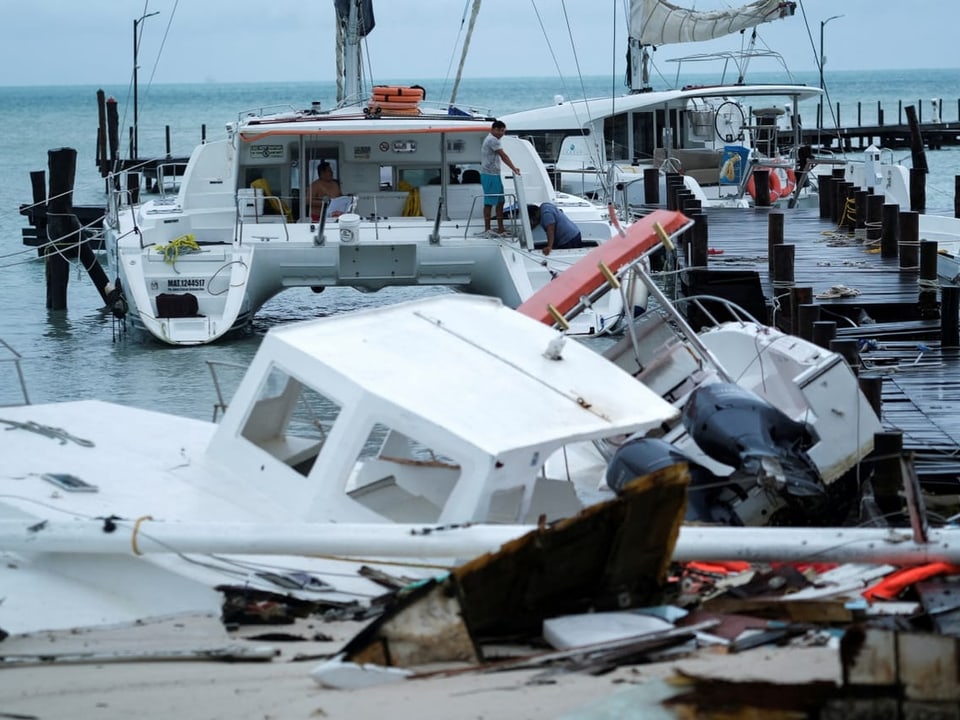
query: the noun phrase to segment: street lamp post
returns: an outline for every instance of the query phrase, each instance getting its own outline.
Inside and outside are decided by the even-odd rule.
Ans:
[[[824,27],[831,21],[843,17],[843,15],[836,15],[820,21],[820,41],[818,62],[819,72],[819,88],[824,91],[824,67],[826,60],[824,53]],[[821,94],[819,110],[820,119],[819,117],[818,127],[823,127],[823,114],[822,110],[823,106],[822,94]]]
[[[138,27],[141,22],[147,18],[159,14],[159,10],[151,13],[145,14],[133,21],[133,135],[131,145],[131,159],[138,159]]]

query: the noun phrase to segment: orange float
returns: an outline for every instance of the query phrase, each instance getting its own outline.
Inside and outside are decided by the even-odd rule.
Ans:
[[[794,192],[796,185],[795,173],[793,169],[785,169],[785,182],[781,180],[778,169],[774,168],[769,170],[769,190],[770,202],[776,202],[779,198],[787,197]],[[756,190],[753,173],[751,173],[747,182],[747,190],[752,198],[756,201]]]

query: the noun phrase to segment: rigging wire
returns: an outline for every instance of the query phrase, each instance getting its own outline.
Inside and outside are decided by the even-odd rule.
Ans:
[[[458,32],[451,51],[446,72],[444,76],[444,81],[441,86],[440,93],[441,98],[445,96],[446,92],[447,83],[450,79],[450,75],[456,55],[457,48],[460,44],[463,33],[466,23],[467,13],[472,1],[473,0],[465,0]]]

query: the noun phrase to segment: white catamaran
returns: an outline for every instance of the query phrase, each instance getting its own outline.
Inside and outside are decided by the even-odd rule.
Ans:
[[[349,286],[370,291],[396,285],[446,285],[470,293],[494,296],[514,307],[585,253],[584,249],[559,250],[545,257],[536,247],[546,240],[541,227],[533,233],[525,212],[510,213],[505,237],[484,233],[482,187],[466,180],[480,160],[480,148],[494,117],[450,104],[428,105],[419,86],[374,86],[370,93],[360,86],[360,40],[373,26],[369,3],[337,3],[346,81],[343,98],[336,108],[245,112],[227,126],[227,138],[199,145],[192,153],[176,192],[139,203],[123,190],[111,196],[104,237],[120,310],[162,342],[178,345],[205,344],[247,324],[264,302],[288,287]],[[504,199],[508,208],[551,202],[577,224],[587,250],[620,232],[608,209],[554,189],[532,145],[508,136],[503,147],[523,175],[504,174]],[[322,163],[328,164],[344,193],[320,209],[310,206],[309,187]],[[602,332],[620,319],[622,308],[597,305],[581,324],[583,333]],[[464,182],[452,183],[450,168],[463,169]],[[122,179],[114,187],[129,187]]]
[[[810,164],[800,158],[800,102],[823,95],[819,88],[796,83],[746,84],[745,79],[750,60],[764,56],[783,61],[775,52],[755,49],[756,26],[793,15],[795,3],[778,0],[759,0],[735,8],[706,12],[685,9],[663,0],[632,0],[629,13],[628,94],[571,101],[558,97],[553,105],[505,115],[509,132],[532,141],[546,165],[559,176],[562,191],[601,198],[635,207],[665,202],[667,173],[681,173],[685,186],[704,206],[745,207],[754,203],[757,190],[754,174],[764,170],[771,203],[783,205],[809,196],[814,201],[815,172],[830,172],[830,162]],[[724,69],[717,85],[694,85],[654,91],[650,82],[650,49],[672,44],[706,41],[753,28],[750,46],[741,52],[687,56],[677,62],[723,61]],[[875,147],[865,162],[845,162],[846,177],[859,187],[872,186],[903,206],[909,206],[907,169],[893,163],[881,163]],[[650,188],[643,177],[647,168],[660,171],[656,183]],[[727,78],[732,64],[736,78]]]

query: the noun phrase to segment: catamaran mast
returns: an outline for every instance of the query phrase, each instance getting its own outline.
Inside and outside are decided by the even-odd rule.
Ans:
[[[361,96],[362,90],[361,74],[362,74],[360,41],[374,28],[372,0],[334,0],[337,18],[337,52],[338,86],[337,97],[338,103],[347,100],[356,100]]]

